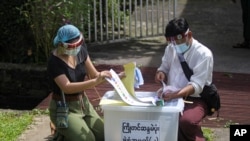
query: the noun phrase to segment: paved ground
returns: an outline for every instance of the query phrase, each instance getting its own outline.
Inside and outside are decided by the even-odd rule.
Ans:
[[[229,0],[178,0],[177,16],[182,16],[187,18],[190,24],[190,28],[193,33],[194,37],[207,46],[213,51],[215,62],[214,71],[221,72],[228,72],[250,74],[250,63],[249,58],[250,54],[250,50],[242,49],[233,49],[231,45],[242,41],[242,34],[241,11],[239,3],[234,4]],[[89,46],[90,55],[94,61],[98,64],[120,65],[131,61],[135,61],[144,66],[155,67],[159,66],[161,57],[163,54],[165,43],[165,39],[161,36],[156,38],[150,38],[137,41],[120,43],[116,43],[106,46]],[[42,141],[47,140],[48,135],[50,134],[48,117],[38,117],[34,125],[28,130],[20,138],[21,141]],[[213,128],[217,137],[215,141],[229,141],[229,132],[228,128]]]

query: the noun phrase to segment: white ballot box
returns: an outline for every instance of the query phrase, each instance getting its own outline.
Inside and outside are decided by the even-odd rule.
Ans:
[[[169,102],[165,102],[165,106],[131,106],[124,103],[122,101],[118,94],[114,90],[106,92],[101,101],[104,114],[105,139],[105,141],[177,141],[178,127],[178,123],[180,112],[182,112],[184,105],[183,99],[176,99]],[[156,95],[156,92],[135,92],[136,97],[146,99]]]

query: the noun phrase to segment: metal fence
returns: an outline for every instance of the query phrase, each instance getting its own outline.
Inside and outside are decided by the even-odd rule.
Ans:
[[[176,0],[90,0],[89,6],[93,12],[90,12],[89,16],[87,20],[88,22],[87,28],[88,37],[86,37],[88,42],[102,43],[113,42],[121,40],[124,40],[138,38],[163,35],[164,31],[166,25],[169,20],[175,17],[176,5]]]

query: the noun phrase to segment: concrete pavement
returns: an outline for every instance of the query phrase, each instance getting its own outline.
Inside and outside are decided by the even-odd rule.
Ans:
[[[33,124],[29,126],[17,140],[18,141],[49,141],[51,138],[50,125],[49,127],[50,120],[48,116],[44,115],[40,116],[38,116],[34,118]]]

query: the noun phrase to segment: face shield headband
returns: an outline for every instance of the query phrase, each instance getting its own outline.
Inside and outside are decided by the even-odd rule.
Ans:
[[[169,42],[174,44],[175,45],[176,44],[175,41],[178,40],[182,39],[186,37],[187,37],[187,35],[189,31],[189,29],[186,29],[188,30],[184,33],[179,34],[175,36],[170,37],[166,37],[166,40]]]
[[[74,49],[80,46],[81,46],[84,41],[82,34],[80,34],[80,37],[77,42],[73,43],[63,43],[63,47],[65,47],[67,49]]]

